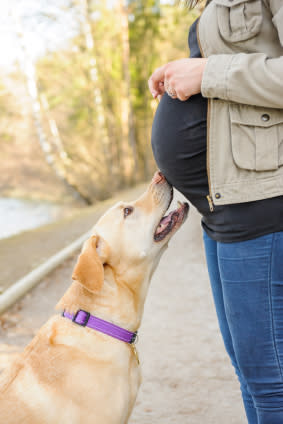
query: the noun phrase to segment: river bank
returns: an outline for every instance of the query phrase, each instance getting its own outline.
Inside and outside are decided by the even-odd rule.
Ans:
[[[11,237],[0,240],[0,259],[1,263],[0,282],[0,293],[3,292],[15,282],[34,269],[60,250],[67,246],[91,228],[103,212],[111,205],[117,201],[122,199],[127,200],[135,199],[138,195],[142,193],[147,185],[141,184],[135,188],[117,193],[114,197],[90,207],[81,208],[58,220],[35,229],[17,234]]]

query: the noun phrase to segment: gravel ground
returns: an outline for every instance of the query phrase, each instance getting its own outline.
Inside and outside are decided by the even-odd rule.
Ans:
[[[147,300],[138,344],[143,376],[143,381],[130,424],[242,424],[246,423],[240,397],[239,386],[227,357],[221,340],[213,307],[201,238],[200,219],[196,211],[192,208],[187,222],[171,241],[153,278]],[[7,364],[30,340],[40,327],[53,312],[53,307],[70,283],[71,272],[77,255],[68,260],[47,277],[31,292],[0,318],[0,370],[5,368]]]

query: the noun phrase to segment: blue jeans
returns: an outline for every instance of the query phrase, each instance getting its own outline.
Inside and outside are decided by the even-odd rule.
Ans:
[[[220,328],[225,346],[240,382],[242,395],[249,424],[283,424],[283,232],[278,232],[259,237],[248,241],[229,243],[215,242],[204,233],[204,242],[208,269]]]

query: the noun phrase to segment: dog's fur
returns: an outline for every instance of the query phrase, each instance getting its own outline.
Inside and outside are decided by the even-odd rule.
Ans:
[[[126,424],[132,410],[140,383],[140,370],[131,345],[94,330],[78,326],[60,315],[55,315],[48,320],[24,351],[11,365],[0,378],[0,422],[5,424]],[[57,309],[64,310],[73,313],[79,309],[83,309],[101,318],[112,322],[131,331],[136,331],[140,324],[147,291],[151,277],[170,238],[186,218],[184,213],[172,230],[162,241],[156,242],[153,236],[160,220],[170,204],[172,197],[172,189],[161,174],[156,173],[147,191],[136,201],[129,204],[119,203],[106,212],[94,227],[92,237],[85,243],[72,275],[74,281],[57,305]],[[125,210],[127,206],[134,208],[132,213],[125,217]]]

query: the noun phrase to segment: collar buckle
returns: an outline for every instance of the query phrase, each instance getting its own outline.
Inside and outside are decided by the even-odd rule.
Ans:
[[[75,314],[72,319],[72,323],[73,322],[80,326],[85,327],[87,326],[89,319],[91,314],[88,312],[84,310],[80,309]],[[85,314],[85,316],[82,316],[82,314]],[[79,318],[78,316],[80,314]],[[77,319],[78,317],[78,320]]]

